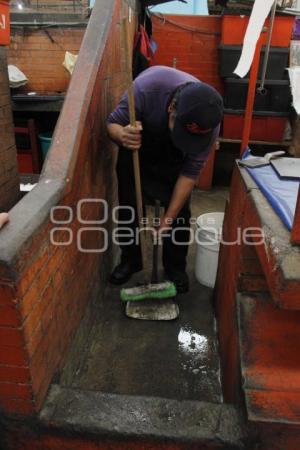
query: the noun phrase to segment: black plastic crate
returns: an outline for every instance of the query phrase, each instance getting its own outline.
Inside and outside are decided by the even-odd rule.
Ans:
[[[263,111],[286,112],[290,109],[292,99],[289,80],[266,80],[263,93],[256,90],[254,106],[254,111]],[[225,85],[225,91],[224,102],[226,108],[235,109],[244,109],[246,106],[249,79],[229,78],[224,79]],[[257,88],[260,86],[257,83]]]
[[[275,80],[281,80],[284,76],[285,70],[288,66],[289,48],[277,47],[271,47],[270,50],[266,74],[266,79]],[[220,44],[218,49],[219,53],[219,72],[221,77],[234,77],[233,73],[239,61],[242,50],[242,45],[234,45],[232,46]],[[259,79],[262,74],[262,69],[265,51],[265,47],[263,47],[261,53],[258,77]]]

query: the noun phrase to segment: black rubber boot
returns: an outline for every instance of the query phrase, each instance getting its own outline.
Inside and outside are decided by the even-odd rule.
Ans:
[[[116,266],[109,278],[109,282],[115,285],[120,285],[126,283],[130,279],[133,274],[142,270],[142,264],[139,262],[127,260],[122,260],[121,263]]]
[[[173,269],[165,269],[165,274],[167,279],[175,284],[176,288],[178,294],[187,293],[189,290],[189,279],[187,274],[185,271],[181,271]]]

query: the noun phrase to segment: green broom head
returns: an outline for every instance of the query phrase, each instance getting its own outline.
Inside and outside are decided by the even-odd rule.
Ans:
[[[132,288],[123,288],[120,294],[122,302],[135,301],[140,301],[150,299],[162,299],[171,298],[176,296],[176,288],[175,284],[169,281],[166,281],[161,283],[151,284],[139,286]]]

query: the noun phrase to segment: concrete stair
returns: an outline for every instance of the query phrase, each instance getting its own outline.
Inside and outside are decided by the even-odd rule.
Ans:
[[[68,439],[75,439],[84,436],[85,448],[107,450],[117,449],[128,450],[163,450],[212,450],[216,449],[233,450],[247,449],[247,439],[239,411],[231,405],[194,401],[181,401],[151,397],[142,397],[100,393],[100,392],[63,388],[58,385],[53,385],[40,416],[43,427],[49,429],[52,434],[64,435],[63,449],[79,448],[74,443],[67,445]]]

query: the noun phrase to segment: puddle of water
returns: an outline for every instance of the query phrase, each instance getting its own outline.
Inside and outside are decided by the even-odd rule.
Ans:
[[[205,375],[207,372],[207,366],[209,355],[210,350],[209,345],[209,341],[207,336],[202,335],[187,327],[185,327],[180,329],[178,336],[178,347],[183,359],[181,365],[184,371],[187,371],[193,375],[198,375],[201,373]]]
[[[179,349],[185,356],[193,356],[194,359],[202,359],[207,358],[209,346],[207,337],[199,334],[188,328],[181,328],[178,335]]]
[[[192,397],[197,397],[200,391],[203,387],[203,381],[208,389],[209,388],[208,375],[208,371],[210,352],[211,352],[210,345],[211,345],[207,336],[199,334],[189,327],[182,327],[179,332],[178,337],[178,348],[181,355],[181,367],[186,374],[185,383],[188,394]]]

